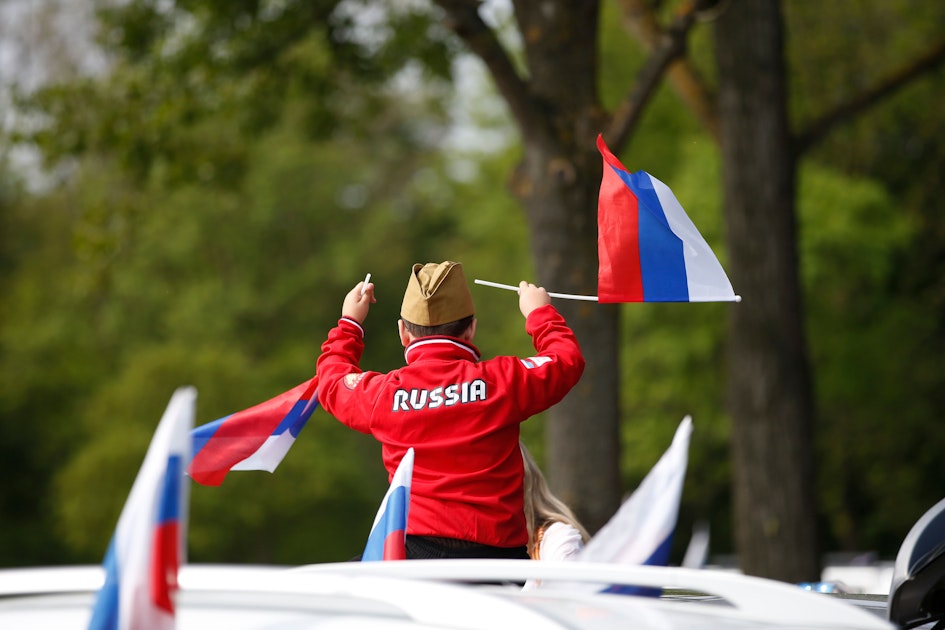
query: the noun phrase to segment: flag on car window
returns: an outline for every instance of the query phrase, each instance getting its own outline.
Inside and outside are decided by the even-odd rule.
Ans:
[[[597,145],[604,162],[598,204],[598,301],[602,303],[738,301],[725,271],[668,186],[645,171],[629,172],[610,151],[602,137],[598,136]]]
[[[410,490],[414,459],[414,448],[409,448],[397,468],[392,478],[390,487],[383,499],[374,521],[365,549],[362,555],[362,561],[396,560],[406,559],[405,540],[410,498]]]
[[[689,443],[692,430],[691,418],[687,415],[678,427],[671,445],[633,493],[621,506],[608,523],[596,533],[578,555],[578,559],[582,561],[664,566],[668,564],[670,548],[677,520],[687,466]]]
[[[265,470],[272,473],[282,460],[318,405],[316,392],[317,375],[307,381],[269,400],[198,427],[192,431],[194,455],[188,468],[188,474],[197,482],[203,485],[220,485],[230,470]]]
[[[175,596],[177,589],[177,574],[186,554],[187,509],[189,493],[184,467],[190,456],[190,431],[193,425],[196,390],[186,386],[175,391],[157,428],[119,519],[104,560],[105,581],[96,597],[89,626],[89,630],[130,630],[144,628],[151,630],[170,630],[175,626]]]

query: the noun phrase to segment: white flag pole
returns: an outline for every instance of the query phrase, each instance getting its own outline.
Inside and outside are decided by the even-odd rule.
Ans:
[[[689,301],[692,303],[700,302],[723,301],[729,301],[740,302],[742,298],[739,294],[732,296],[711,296],[713,297],[700,296],[696,299]],[[550,297],[577,300],[590,301],[599,302],[598,296],[591,296],[548,292]],[[473,281],[477,284],[514,291],[518,291],[519,287],[476,279]]]
[[[557,293],[549,292],[548,296],[555,298],[590,301],[598,302],[598,296],[593,296]],[[504,289],[518,292],[519,287],[515,286],[491,282],[478,279],[475,279],[474,282],[481,285]]]

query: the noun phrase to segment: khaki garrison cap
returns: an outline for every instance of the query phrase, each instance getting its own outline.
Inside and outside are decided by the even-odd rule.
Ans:
[[[453,322],[475,314],[475,310],[472,297],[464,275],[461,263],[447,261],[440,263],[414,264],[404,296],[401,312],[401,318],[413,324],[424,326],[436,326]]]

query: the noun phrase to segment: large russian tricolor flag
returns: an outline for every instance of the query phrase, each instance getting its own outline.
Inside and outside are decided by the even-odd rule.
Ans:
[[[725,272],[712,251],[668,187],[653,176],[643,171],[630,173],[611,152],[599,134],[596,144],[603,158],[604,165],[598,205],[598,252],[599,256],[598,301],[603,303],[739,301]]]
[[[105,582],[97,595],[89,625],[89,630],[172,630],[175,625],[175,594],[178,589],[177,575],[186,555],[187,508],[189,493],[184,467],[190,456],[190,432],[193,425],[196,391],[189,386],[175,392],[158,426],[120,517],[104,560]]]
[[[409,448],[397,468],[392,478],[390,487],[381,504],[375,519],[361,561],[398,560],[406,560],[405,540],[410,498],[410,490],[414,459],[414,448]]]
[[[265,470],[272,473],[282,460],[318,405],[316,392],[317,386],[317,375],[307,381],[267,401],[193,429],[193,457],[188,468],[188,474],[197,482],[203,485],[219,486],[230,470]]]

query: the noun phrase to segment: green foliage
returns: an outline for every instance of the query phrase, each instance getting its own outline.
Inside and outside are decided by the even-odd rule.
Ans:
[[[936,322],[914,301],[888,299],[899,262],[915,237],[915,226],[899,209],[891,196],[873,182],[852,180],[818,169],[806,168],[803,175],[801,214],[805,225],[802,268],[807,292],[813,366],[816,370],[820,412],[818,438],[821,465],[820,482],[827,522],[834,547],[854,550],[876,545],[884,549],[895,548],[916,518],[939,499],[939,467],[934,461],[943,445],[937,435],[925,428],[934,408],[933,388],[942,386],[927,344],[934,343]]]
[[[120,167],[142,180],[158,168],[173,181],[212,180],[224,188],[233,185],[242,175],[245,167],[240,136],[252,136],[278,125],[289,102],[295,108],[296,130],[314,138],[328,138],[341,128],[371,132],[370,121],[391,105],[386,93],[389,79],[418,58],[430,79],[446,77],[453,54],[443,30],[434,27],[427,13],[388,7],[391,28],[385,37],[357,29],[351,4],[334,0],[285,2],[188,0],[170,3],[154,0],[139,0],[103,7],[100,40],[112,55],[114,66],[105,77],[67,85],[50,85],[19,101],[19,106],[45,120],[44,126],[23,136],[39,145],[51,167],[69,156],[106,151],[114,156]]]
[[[69,243],[69,212],[65,195],[36,201],[24,196],[0,204],[0,214],[4,228],[0,258],[5,261],[0,280],[0,455],[6,479],[0,491],[0,553],[0,565],[59,562],[70,557],[69,550],[55,537],[51,536],[54,498],[47,490],[60,462],[68,455],[79,432],[71,420],[94,373],[106,364],[97,350],[90,322],[76,313],[73,269],[78,265]]]
[[[831,3],[821,6],[800,2],[782,2],[786,20],[788,61],[791,72],[792,110],[801,129],[805,122],[844,101],[928,50],[930,44],[940,40],[945,8],[941,3],[917,3],[910,0],[884,0],[875,2]],[[833,132],[829,142],[838,147],[846,145],[846,156],[836,153],[833,157],[842,160],[860,160],[882,147],[866,137],[885,135],[891,139],[912,140],[885,125],[875,125],[876,121],[886,117],[881,112],[885,105]],[[911,102],[913,120],[937,124],[941,117],[928,115]],[[900,98],[934,79],[934,74],[909,86]],[[855,129],[860,137],[856,152],[850,151],[850,132]]]
[[[829,547],[849,550],[878,549],[890,555],[916,518],[941,498],[942,467],[934,461],[942,447],[933,426],[945,405],[943,376],[939,366],[945,346],[942,324],[945,228],[939,206],[945,162],[945,120],[931,104],[942,100],[944,84],[940,70],[925,74],[863,115],[833,130],[813,156],[818,165],[830,164],[831,173],[810,163],[801,176],[802,191],[816,191],[818,203],[802,197],[803,257],[812,352],[820,410],[819,424],[820,482]],[[854,11],[839,6],[815,7],[800,3],[785,3],[791,31],[792,107],[800,129],[811,119],[926,52],[930,43],[940,41],[944,7],[939,3],[896,2],[859,2]],[[840,179],[838,169],[851,175]]]

